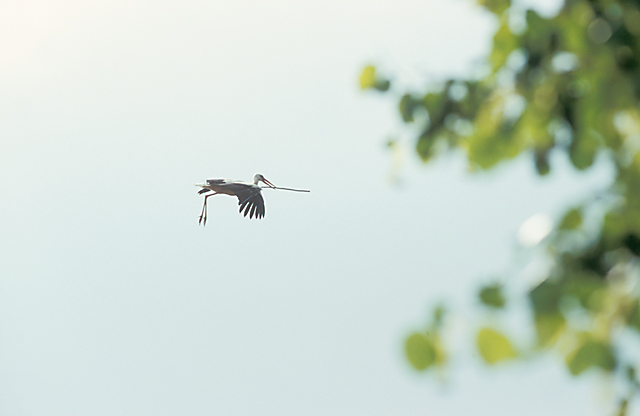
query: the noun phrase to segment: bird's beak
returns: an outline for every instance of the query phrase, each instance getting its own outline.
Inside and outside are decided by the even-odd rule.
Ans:
[[[263,182],[272,188],[275,188],[275,185],[274,185],[269,181],[265,178],[264,178],[260,180],[264,181]]]

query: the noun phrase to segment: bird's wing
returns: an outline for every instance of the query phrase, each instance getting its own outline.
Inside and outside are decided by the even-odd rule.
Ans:
[[[224,179],[207,179],[206,181],[208,185],[221,185],[226,183],[228,181]]]
[[[200,195],[201,194],[211,191],[230,195],[236,195],[236,193],[239,189],[241,191],[248,187],[251,187],[252,185],[229,179],[207,179],[205,184],[199,184],[195,185],[204,188],[199,191]]]
[[[264,201],[259,188],[255,187],[249,187],[236,192],[238,199],[240,213],[244,212],[245,218],[248,214],[251,220],[255,214],[257,219],[263,218],[265,214],[265,208]]]
[[[207,179],[205,184],[196,184],[196,186],[199,186],[203,188],[198,191],[198,194],[201,194],[213,191],[213,190],[209,188],[209,186],[218,185],[224,185],[227,181],[223,179]]]

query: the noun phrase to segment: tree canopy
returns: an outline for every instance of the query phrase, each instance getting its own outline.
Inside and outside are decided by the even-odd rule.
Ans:
[[[425,163],[454,148],[464,153],[472,172],[490,169],[502,162],[523,154],[531,158],[540,176],[551,172],[550,153],[566,152],[576,170],[589,170],[598,156],[607,157],[615,168],[615,179],[608,189],[568,209],[541,244],[551,265],[543,279],[528,289],[528,304],[535,341],[525,350],[516,349],[509,335],[489,326],[480,326],[475,337],[477,350],[485,363],[492,364],[536,353],[554,352],[562,355],[569,373],[577,377],[588,371],[598,371],[615,376],[620,415],[625,414],[629,402],[640,390],[636,364],[621,352],[628,337],[640,337],[640,106],[640,0],[566,0],[557,15],[546,18],[531,10],[526,11],[525,25],[514,23],[510,0],[481,0],[480,4],[496,16],[498,24],[488,62],[490,69],[482,78],[448,79],[437,88],[421,92],[402,92],[398,95],[400,116],[415,134],[415,151]],[[444,366],[450,358],[440,335],[446,322],[444,308],[436,307],[430,327],[418,329],[406,339],[406,357],[416,370],[427,370]],[[479,298],[484,306],[500,313],[508,302],[503,285],[493,283],[480,289]],[[368,66],[362,71],[360,87],[394,94],[393,80],[380,75],[374,66]]]

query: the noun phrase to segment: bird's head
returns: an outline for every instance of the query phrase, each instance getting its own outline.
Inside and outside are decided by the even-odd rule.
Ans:
[[[274,185],[269,181],[261,174],[257,174],[255,175],[254,176],[254,184],[256,185],[261,181],[270,187],[275,188],[275,185]]]

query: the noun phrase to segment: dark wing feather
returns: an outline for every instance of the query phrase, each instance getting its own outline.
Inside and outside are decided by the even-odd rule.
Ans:
[[[260,196],[256,201],[256,218],[259,219],[263,218],[265,214],[265,209],[264,198],[263,200],[261,193]]]
[[[252,202],[250,199],[249,202],[246,206],[244,210],[244,216],[246,217],[248,215],[249,211],[252,206]]]
[[[248,214],[251,220],[255,214],[257,219],[264,217],[265,208],[264,207],[264,201],[259,188],[252,188],[247,189],[246,191],[238,192],[237,194],[239,206],[239,212],[245,216],[245,218]]]

